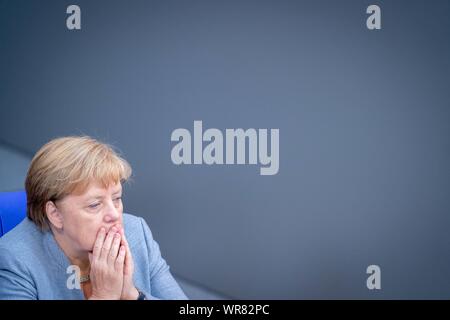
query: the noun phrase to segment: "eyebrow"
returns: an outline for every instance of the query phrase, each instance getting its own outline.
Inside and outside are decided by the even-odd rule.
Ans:
[[[97,196],[93,195],[95,196],[89,196],[85,199],[88,201],[94,199],[98,200],[103,198],[103,196]]]
[[[101,199],[105,197],[102,195],[97,195],[93,194],[95,195],[89,196],[88,195],[87,200],[97,199]],[[117,194],[122,192],[122,189],[120,189],[112,193],[113,195],[117,195]]]

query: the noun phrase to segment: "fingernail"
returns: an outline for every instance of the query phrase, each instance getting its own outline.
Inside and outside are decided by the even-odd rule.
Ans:
[[[102,227],[100,230],[100,232],[104,233],[105,232],[105,228]]]
[[[118,233],[117,233],[113,236],[117,239],[120,238],[120,234]]]

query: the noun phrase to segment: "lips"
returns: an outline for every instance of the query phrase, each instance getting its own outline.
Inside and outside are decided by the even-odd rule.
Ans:
[[[116,227],[117,231],[120,231],[122,228],[123,227],[122,224],[115,224],[113,225],[112,225],[108,227],[109,226],[104,226],[104,227],[107,232],[107,233],[114,227]]]

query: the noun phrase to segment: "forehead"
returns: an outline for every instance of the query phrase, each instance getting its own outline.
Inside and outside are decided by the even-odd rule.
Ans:
[[[96,181],[92,181],[94,182],[89,183],[86,188],[82,191],[75,194],[76,196],[85,198],[86,197],[94,197],[101,196],[103,195],[116,193],[121,191],[122,187],[120,182],[116,183],[111,183],[106,186],[101,183],[102,182]]]

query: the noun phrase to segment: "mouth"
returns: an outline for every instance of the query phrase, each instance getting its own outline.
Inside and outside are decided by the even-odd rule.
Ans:
[[[121,231],[123,227],[122,224],[118,223],[116,224],[114,224],[108,227],[109,226],[104,226],[104,227],[106,231],[106,233],[110,232],[110,230],[114,227],[116,228],[119,233]]]
[[[106,234],[108,234],[114,226],[115,228],[116,226],[117,232],[119,232],[121,235],[123,231],[124,233],[123,225],[121,223],[117,223],[110,226],[103,226],[98,229],[99,231],[102,227],[106,230]],[[89,251],[88,252],[92,254],[93,252],[93,248]]]

